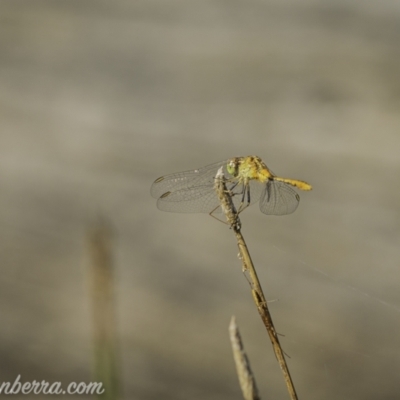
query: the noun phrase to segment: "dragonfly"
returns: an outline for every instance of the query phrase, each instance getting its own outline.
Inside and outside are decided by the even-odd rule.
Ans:
[[[220,201],[215,190],[215,177],[221,166],[228,192],[238,213],[242,212],[247,207],[258,202],[261,212],[268,215],[285,215],[293,213],[297,209],[300,197],[293,187],[304,191],[312,190],[312,186],[305,181],[280,177],[274,174],[258,156],[247,156],[243,157],[236,157],[193,170],[185,171],[162,176],[155,180],[151,188],[151,195],[157,199],[157,207],[164,211],[184,213],[208,213],[221,212]]]

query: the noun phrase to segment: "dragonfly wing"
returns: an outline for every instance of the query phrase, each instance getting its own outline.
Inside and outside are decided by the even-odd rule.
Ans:
[[[201,187],[208,186],[213,187],[216,173],[221,166],[225,166],[224,173],[227,174],[226,169],[226,165],[228,161],[222,161],[217,163],[209,165],[199,169],[175,173],[163,176],[157,179],[153,184],[151,188],[151,195],[155,198],[159,198],[168,192],[178,192],[181,190],[197,187],[197,186]]]
[[[160,210],[164,211],[186,213],[209,213],[219,206],[219,201],[216,192],[212,186],[206,185],[208,186],[196,186],[166,193],[158,199],[157,206]]]
[[[261,194],[260,205],[260,209],[264,214],[271,215],[283,215],[290,214],[294,212],[298,206],[300,198],[298,194],[286,183],[275,180],[269,180],[265,185],[263,193]]]
[[[222,165],[224,174],[227,178],[231,177],[226,168],[228,160],[226,160],[194,170],[181,172],[164,176],[157,179],[153,184],[151,188],[151,192],[152,196],[158,198],[157,205],[159,209],[164,211],[188,213],[211,212],[219,206],[219,201],[214,187],[215,179],[218,170]]]

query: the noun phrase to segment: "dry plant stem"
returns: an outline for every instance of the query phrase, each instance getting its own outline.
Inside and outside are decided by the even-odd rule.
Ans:
[[[234,317],[232,317],[229,327],[229,332],[231,344],[238,376],[241,389],[245,400],[260,400],[254,376],[252,372],[248,358],[244,350],[244,348],[237,324]]]
[[[248,272],[249,276],[249,280],[252,290],[252,295],[262,320],[267,330],[277,359],[284,376],[284,377],[291,400],[296,400],[298,399],[281,346],[269,311],[267,303],[245,241],[241,232],[241,224],[230,193],[227,189],[222,169],[220,169],[216,175],[215,184],[215,189],[219,198],[222,209],[236,237],[239,249],[243,267],[243,272]]]

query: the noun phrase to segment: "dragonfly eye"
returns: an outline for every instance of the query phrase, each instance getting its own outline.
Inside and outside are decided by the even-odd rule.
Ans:
[[[233,177],[237,177],[238,173],[238,163],[233,160],[231,160],[227,165],[227,172],[233,176]]]

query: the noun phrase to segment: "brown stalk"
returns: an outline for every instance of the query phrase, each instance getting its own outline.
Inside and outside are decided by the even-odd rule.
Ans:
[[[229,334],[238,376],[241,389],[245,400],[260,400],[254,376],[252,372],[248,358],[245,352],[244,348],[237,324],[234,317],[232,317],[229,327]]]
[[[252,296],[262,320],[267,330],[278,362],[284,377],[291,400],[297,400],[298,398],[294,387],[280,342],[274,326],[270,312],[253,263],[241,231],[241,225],[238,213],[233,203],[231,194],[226,185],[226,179],[221,168],[218,172],[215,179],[215,189],[219,198],[221,207],[235,235],[239,249],[243,272],[248,273],[247,278],[251,286]]]

